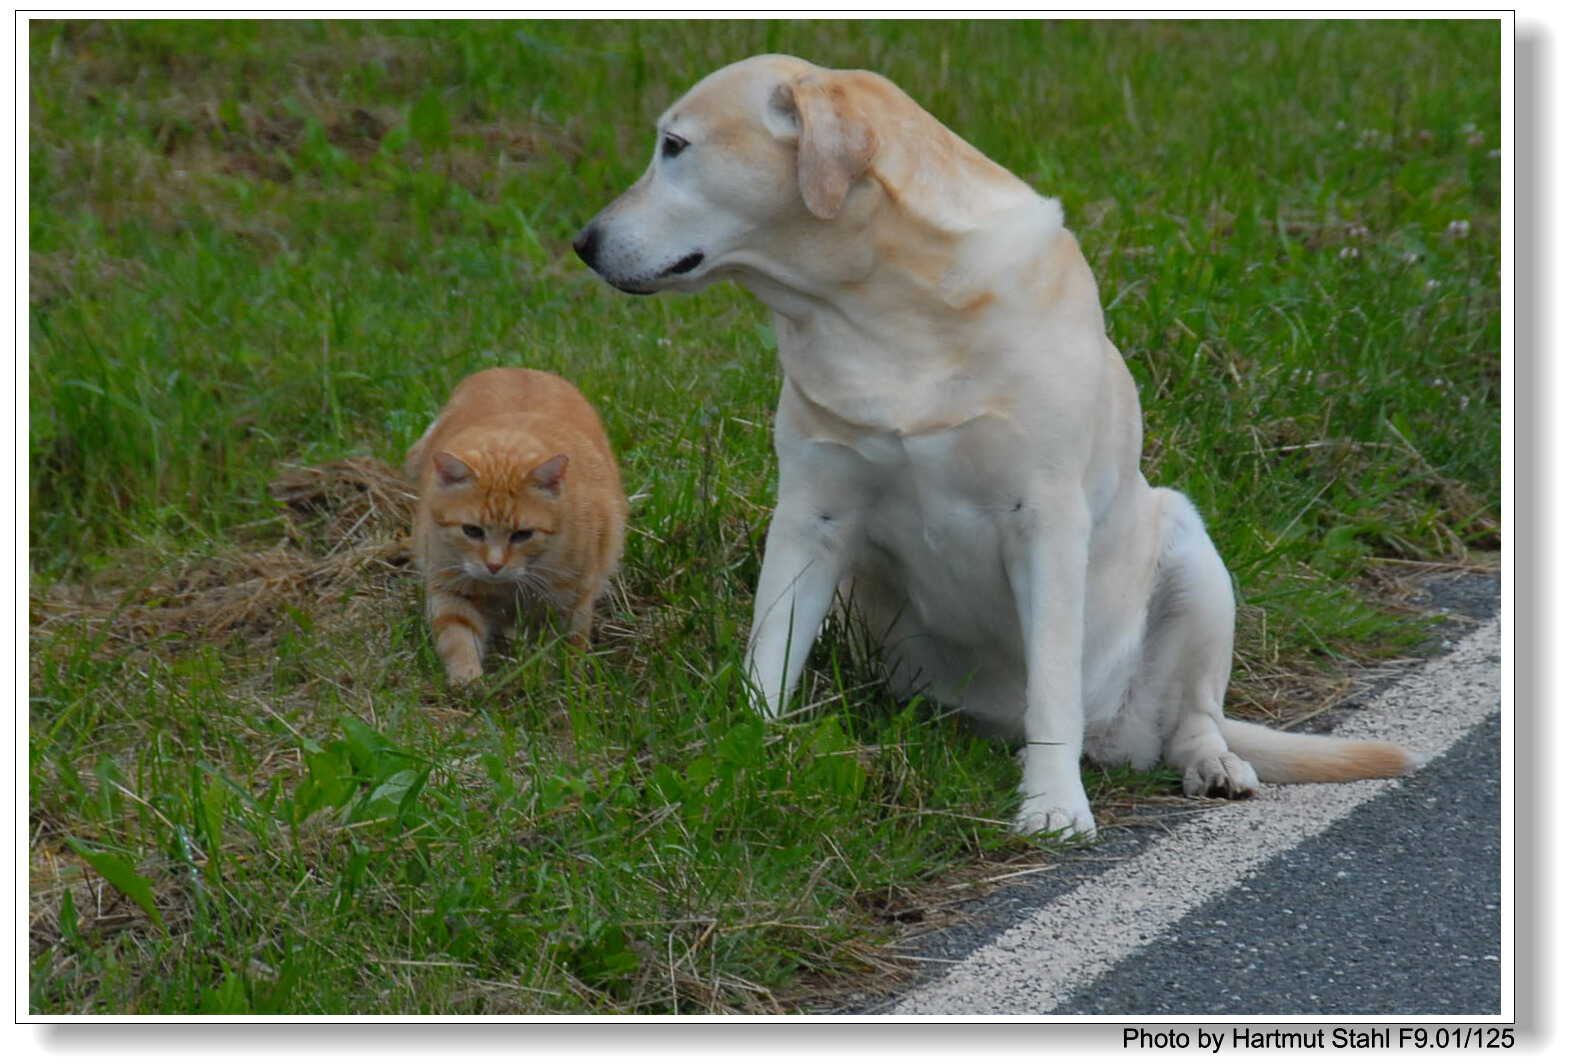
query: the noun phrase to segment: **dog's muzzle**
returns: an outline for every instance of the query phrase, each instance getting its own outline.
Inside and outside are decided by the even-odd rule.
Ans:
[[[582,261],[614,287],[629,294],[650,294],[655,290],[649,286],[652,281],[688,274],[700,266],[706,257],[703,252],[695,251],[681,257],[653,275],[636,279],[623,278],[608,272],[604,259],[601,227],[594,220],[578,234],[572,244],[575,252]]]

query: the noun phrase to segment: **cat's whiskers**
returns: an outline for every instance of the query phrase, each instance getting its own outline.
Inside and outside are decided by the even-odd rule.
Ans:
[[[536,570],[526,569],[516,574],[514,582],[523,591],[533,594],[537,597],[556,603],[559,596],[549,580]]]

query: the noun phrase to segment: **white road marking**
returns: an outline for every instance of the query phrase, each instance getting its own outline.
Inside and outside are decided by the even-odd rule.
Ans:
[[[1264,787],[1257,799],[1233,803],[1188,822],[1138,856],[1089,881],[1015,925],[928,984],[901,1000],[891,1011],[900,1015],[1045,1015],[1063,1003],[1078,989],[1166,930],[1186,914],[1234,886],[1252,870],[1330,826],[1399,781],[1371,780],[1354,783]],[[1338,734],[1356,738],[1386,739],[1435,757],[1500,708],[1500,623],[1496,618],[1463,637],[1449,654],[1428,662],[1381,693]]]

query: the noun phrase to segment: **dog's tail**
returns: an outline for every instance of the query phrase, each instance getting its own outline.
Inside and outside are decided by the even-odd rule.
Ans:
[[[1225,719],[1221,731],[1230,752],[1251,763],[1261,781],[1271,783],[1339,782],[1401,775],[1420,766],[1426,758],[1390,742],[1340,739],[1336,737],[1286,732],[1237,720]]]

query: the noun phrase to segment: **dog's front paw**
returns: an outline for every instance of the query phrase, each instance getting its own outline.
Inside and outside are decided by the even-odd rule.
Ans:
[[[1079,796],[1075,799],[1056,802],[1043,795],[1036,795],[1026,798],[1013,824],[1013,830],[1021,835],[1060,834],[1083,841],[1094,841],[1097,836],[1096,824],[1085,796]]]
[[[1257,791],[1259,786],[1258,777],[1250,764],[1233,754],[1226,753],[1219,757],[1205,757],[1188,765],[1183,778],[1184,793],[1191,796],[1234,798],[1252,797]]]

